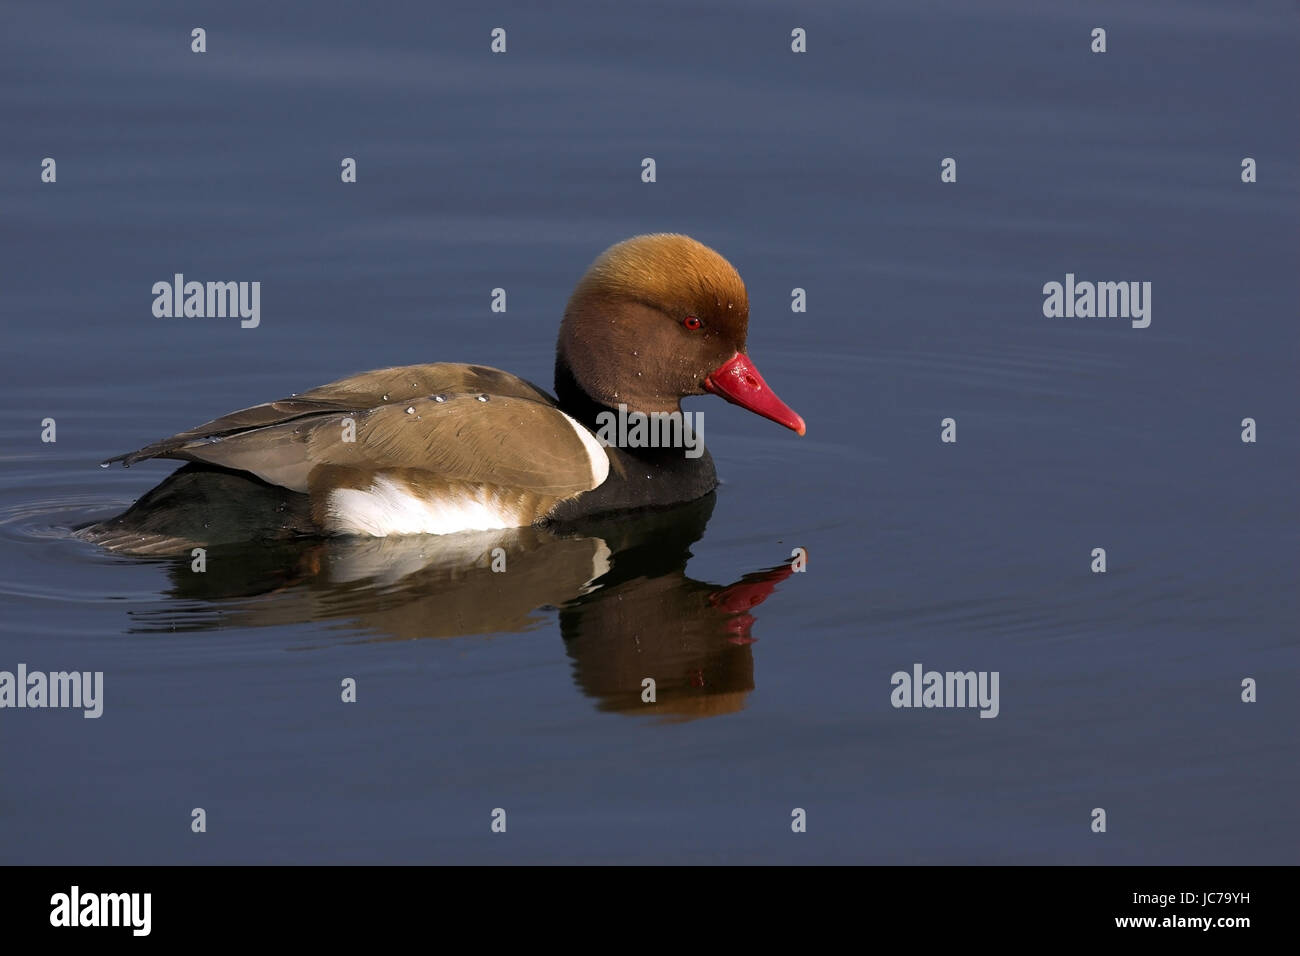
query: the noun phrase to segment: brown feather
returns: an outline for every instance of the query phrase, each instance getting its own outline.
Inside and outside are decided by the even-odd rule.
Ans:
[[[597,488],[588,447],[548,394],[517,377],[483,366],[440,363],[376,371],[336,382],[293,397],[236,412],[115,459],[130,462],[157,457],[201,463],[247,473],[274,486],[312,495],[314,512],[319,510],[328,491],[340,487],[366,488],[379,473],[398,479],[415,493],[436,494],[471,486],[493,486],[512,499],[513,506],[541,515],[557,501]],[[353,423],[355,441],[346,441],[348,419]]]
[[[405,406],[413,398],[448,392],[483,393],[514,397],[553,404],[549,395],[524,380],[495,368],[455,363],[432,363],[371,371],[330,383],[293,396],[240,410],[148,445],[138,450],[108,459],[105,463],[122,462],[128,465],[152,458],[179,458],[183,460],[205,460],[188,455],[173,455],[176,450],[196,440],[230,435],[328,413],[372,408],[388,404]]]
[[[234,434],[217,440],[201,439],[173,449],[170,456],[248,472],[269,483],[306,493],[313,470],[323,467],[346,468],[369,472],[409,469],[427,472],[441,480],[488,484],[564,497],[596,487],[587,450],[567,418],[556,407],[518,398],[448,394],[441,403],[430,397],[353,412],[335,412]],[[355,442],[344,441],[344,420],[355,421]]]

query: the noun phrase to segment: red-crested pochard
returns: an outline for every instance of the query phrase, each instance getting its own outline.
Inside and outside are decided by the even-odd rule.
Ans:
[[[184,460],[227,479],[250,475],[280,497],[279,511],[298,511],[297,533],[370,535],[435,534],[508,528],[691,500],[712,492],[717,483],[713,460],[701,447],[692,458],[679,447],[619,447],[601,443],[600,425],[621,414],[681,413],[681,398],[710,392],[804,435],[805,423],[770,390],[745,352],[749,306],[745,286],[734,268],[717,252],[684,235],[654,233],[617,243],[597,258],[577,285],[565,311],[557,346],[555,397],[512,374],[477,365],[439,363],[376,370],[237,412],[109,460],[132,464],[152,457]]]

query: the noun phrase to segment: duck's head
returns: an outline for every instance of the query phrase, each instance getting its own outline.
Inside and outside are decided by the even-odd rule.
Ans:
[[[713,250],[682,234],[654,234],[636,237],[614,245],[599,256],[579,282],[567,306],[557,345],[557,391],[566,375],[593,401],[611,408],[624,403],[630,411],[647,413],[679,411],[681,398],[711,392],[804,435],[805,422],[772,392],[746,354],[748,300],[744,283],[729,262]]]

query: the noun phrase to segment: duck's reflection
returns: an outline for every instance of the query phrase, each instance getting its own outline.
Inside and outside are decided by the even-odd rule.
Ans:
[[[533,528],[440,537],[337,539],[259,547],[213,546],[207,550],[205,571],[195,573],[189,556],[170,566],[173,601],[166,607],[136,613],[134,630],[148,632],[267,626],[318,620],[376,641],[529,631],[544,623],[556,609],[577,685],[603,710],[684,719],[738,711],[754,686],[752,613],[792,571],[787,565],[756,571],[725,587],[693,579],[684,572],[692,544],[702,536],[716,499],[711,495],[680,507],[550,529]],[[645,680],[654,680],[653,702]]]

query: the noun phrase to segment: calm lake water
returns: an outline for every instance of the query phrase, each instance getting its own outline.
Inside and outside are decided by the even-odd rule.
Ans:
[[[1293,2],[863,3],[469,4],[105,4],[16,0],[0,9],[0,313],[0,669],[103,671],[103,717],[66,710],[0,709],[0,863],[456,862],[1297,863],[1298,352],[1300,18]],[[714,498],[678,511],[556,537],[520,531],[504,576],[477,564],[489,542],[339,541],[282,549],[214,549],[202,577],[184,560],[112,556],[70,537],[69,527],[118,512],[171,471],[164,461],[102,471],[99,460],[236,409],[382,365],[461,360],[505,368],[550,388],[555,332],[571,285],[606,245],[647,231],[685,231],[727,255],[751,290],[750,353],[772,387],[809,422],[805,439],[712,398],[692,399],[724,482]],[[196,280],[260,280],[262,321],[154,318],[150,288],[179,271]],[[1043,316],[1043,284],[1077,279],[1151,282],[1151,323]],[[891,706],[891,674],[929,669],[998,672],[1000,713]],[[358,183],[340,183],[341,158],[357,158]],[[488,52],[495,26],[507,29],[507,54]],[[795,547],[808,550],[806,573],[785,568]],[[191,28],[207,29],[207,53],[190,52]],[[508,290],[508,312],[489,311],[492,288]],[[807,54],[790,52],[792,28],[807,29]],[[645,676],[659,680],[658,703],[640,701]],[[957,183],[940,183],[942,158],[957,159]],[[1089,52],[1095,26],[1107,28],[1107,53]],[[57,183],[40,182],[42,158],[57,160]],[[1241,182],[1242,158],[1257,160],[1258,182]],[[656,159],[657,183],[641,183],[642,158]],[[791,312],[793,288],[807,290],[807,313]],[[191,833],[192,809],[206,810],[207,833]],[[490,832],[493,809],[507,811],[507,833]],[[940,442],[940,420],[951,417],[959,440]]]

